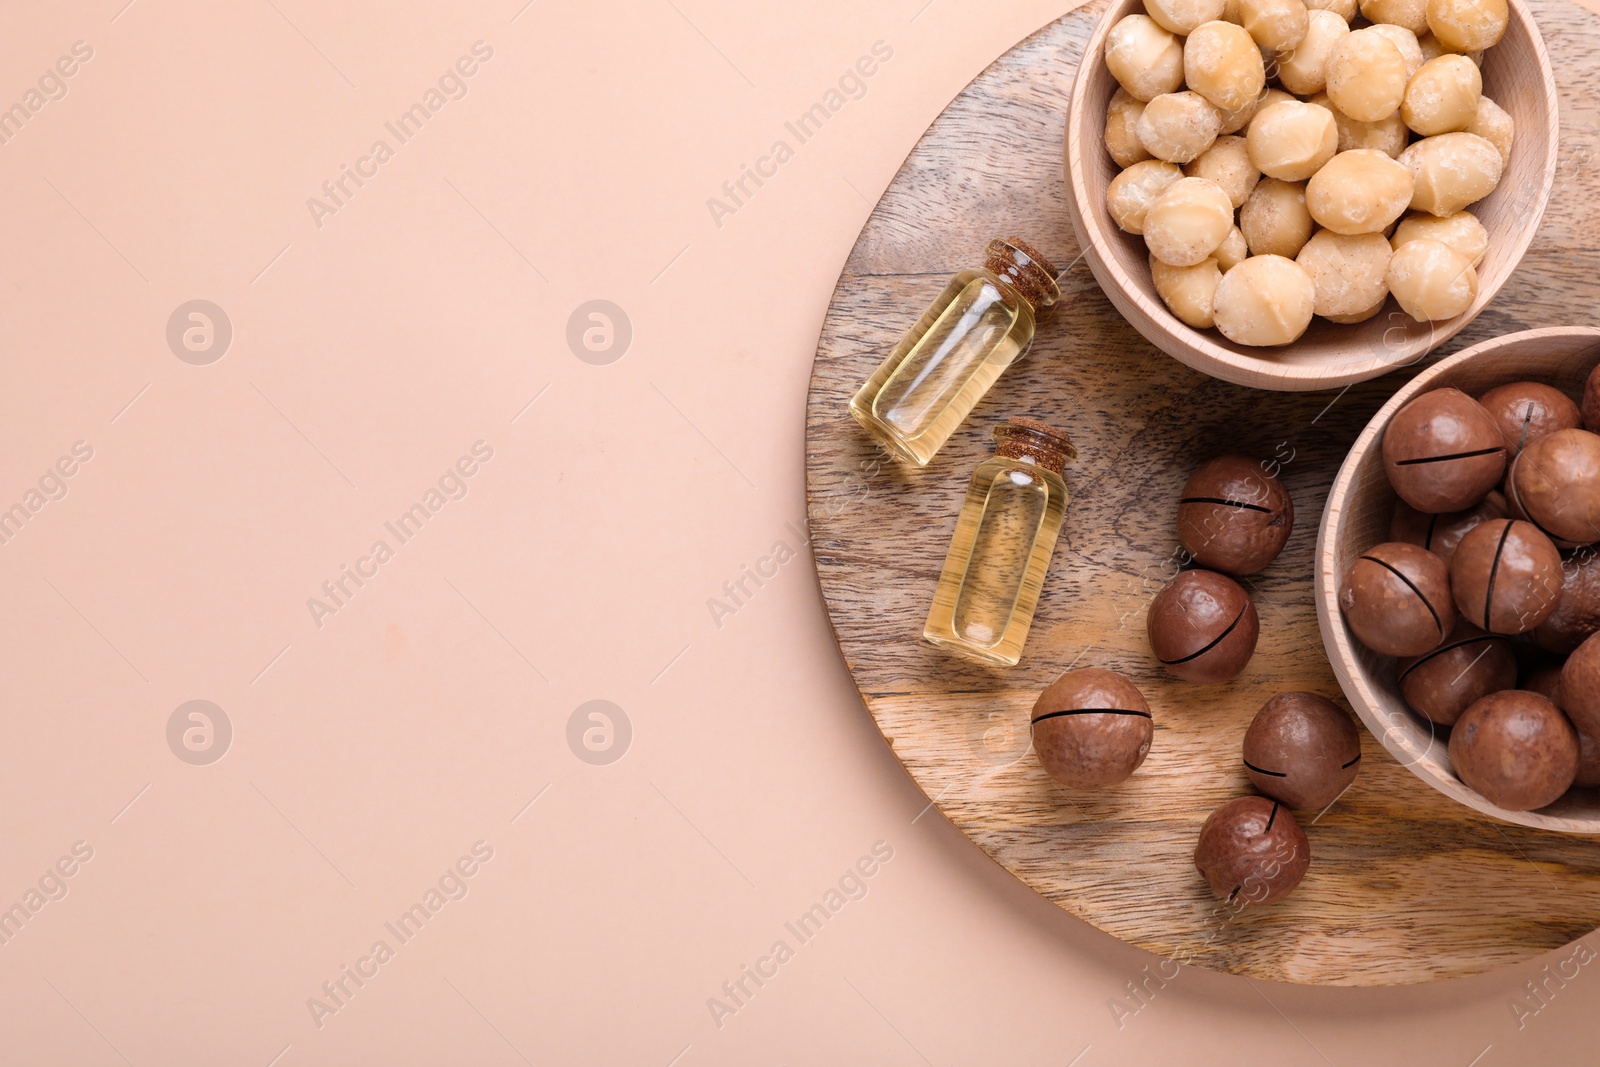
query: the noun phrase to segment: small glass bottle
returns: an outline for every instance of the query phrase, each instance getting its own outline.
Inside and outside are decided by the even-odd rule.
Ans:
[[[849,407],[854,417],[898,455],[920,466],[926,465],[1006,368],[1026,351],[1034,336],[1036,310],[1056,303],[1059,294],[1052,265],[1023,240],[1014,237],[993,240],[987,245],[985,267],[958,273],[852,399]]]
[[[928,641],[995,664],[1012,667],[1019,661],[1064,516],[1068,495],[1062,476],[1066,463],[1078,457],[1069,435],[1033,418],[1015,417],[995,429],[996,455],[979,465],[970,483],[923,634]]]

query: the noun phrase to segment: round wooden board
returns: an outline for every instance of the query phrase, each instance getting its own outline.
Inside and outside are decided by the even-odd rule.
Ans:
[[[847,415],[847,399],[953,272],[980,263],[987,238],[1016,232],[1064,265],[1079,255],[1062,189],[1062,119],[1079,56],[1104,0],[1058,19],[1001,57],[962,92],[922,138],[874,210],[841,275],[822,331],[807,406],[807,488],[813,552],[837,639],[867,707],[908,772],[944,814],[990,856],[1052,902],[1118,938],[1178,961],[1271,980],[1349,985],[1403,984],[1472,974],[1558,948],[1600,925],[1600,840],[1504,825],[1456,804],[1421,782],[1363,733],[1363,772],[1327,812],[1304,814],[1314,858],[1307,880],[1283,903],[1237,913],[1213,900],[1191,863],[1194,839],[1207,812],[1249,789],[1239,758],[1240,738],[1254,711],[1276,691],[1312,690],[1342,701],[1317,629],[1311,586],[1316,525],[1337,468],[1360,429],[1410,370],[1338,393],[1260,393],[1207,378],[1158,352],[1122,321],[1081,264],[1069,274],[1061,303],[1043,316],[1034,349],[1006,375],[927,469],[896,464]],[[1083,456],[1067,475],[1073,497],[1022,664],[1006,671],[962,661],[922,641],[921,630],[967,481],[1000,419],[1025,412],[1069,429]],[[1279,458],[1299,515],[1287,551],[1249,586],[1263,616],[1261,645],[1247,673],[1229,686],[1199,687],[1168,679],[1150,657],[1143,628],[1146,603],[1176,566],[1175,502],[1186,475],[1202,460],[1227,451]],[[1548,214],[1522,266],[1497,299],[1447,350],[1512,330],[1587,321],[1600,271],[1600,91],[1600,18],[1563,0],[1532,4],[1551,51],[1561,93],[1563,156]],[[1029,751],[1028,712],[1039,689],[1070,665],[1112,667],[1134,678],[1155,708],[1156,738],[1146,764],[1121,788],[1073,794],[1051,784]]]

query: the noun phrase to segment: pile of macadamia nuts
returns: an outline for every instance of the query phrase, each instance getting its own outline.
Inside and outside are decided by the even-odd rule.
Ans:
[[[1422,393],[1397,411],[1383,432],[1382,455],[1389,480],[1399,498],[1387,541],[1363,552],[1340,580],[1340,606],[1353,636],[1372,651],[1396,658],[1398,691],[1412,710],[1449,735],[1448,752],[1460,780],[1491,803],[1513,812],[1546,808],[1573,787],[1600,787],[1600,375],[1594,372],[1580,401],[1545,383],[1521,381],[1494,388],[1476,399],[1452,387]]]
[[[1329,0],[1145,0],[1146,13],[1122,17],[1107,35],[1103,58],[1120,87],[1110,101],[1103,139],[1121,170],[1106,190],[1109,214],[1124,231],[1145,237],[1154,286],[1174,316],[1197,330],[1214,327],[1237,345],[1281,346],[1299,339],[1315,315],[1337,323],[1360,323],[1378,314],[1391,293],[1403,311],[1418,321],[1441,321],[1463,313],[1477,297],[1477,269],[1489,245],[1485,227],[1467,208],[1494,190],[1511,155],[1513,118],[1482,92],[1481,55],[1501,38],[1510,19],[1506,0],[1360,0]]]
[[[1229,454],[1206,462],[1186,481],[1176,511],[1182,570],[1155,597],[1146,616],[1150,650],[1171,675],[1188,682],[1211,685],[1229,683],[1247,667],[1255,649],[1261,623],[1250,597],[1236,579],[1263,572],[1283,550],[1295,525],[1292,499],[1278,476],[1280,462]],[[1324,810],[1355,781],[1361,756],[1360,736],[1350,715],[1326,696],[1293,691],[1272,697],[1258,712],[1242,739],[1243,768],[1260,795],[1235,797],[1212,812],[1201,827],[1194,855],[1196,869],[1218,898],[1239,906],[1273,903],[1290,893],[1306,875],[1311,861],[1310,843],[1291,810]],[[1073,790],[1104,789],[1126,781],[1143,762],[1155,736],[1151,705],[1135,684],[1118,672],[1092,667],[1066,671],[1037,698],[1031,717],[1033,750],[1044,769],[1057,784]]]

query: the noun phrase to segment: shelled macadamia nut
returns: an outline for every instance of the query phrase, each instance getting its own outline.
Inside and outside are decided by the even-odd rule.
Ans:
[[[1338,15],[1347,23],[1351,22],[1358,12],[1357,0],[1306,0],[1307,11],[1318,10],[1328,10]]]
[[[1426,13],[1426,0],[1361,0],[1360,13],[1372,23],[1387,23],[1401,26],[1420,36],[1429,29]]]
[[[1210,257],[1228,235],[1233,225],[1233,208],[1227,194],[1217,184],[1202,178],[1182,178],[1167,188],[1148,209],[1143,224],[1143,233],[1149,252],[1162,262],[1181,267],[1195,266]]]
[[[1296,261],[1312,280],[1315,291],[1314,313],[1324,317],[1344,317],[1364,312],[1382,302],[1387,295],[1386,272],[1391,253],[1389,244],[1380,233],[1345,235],[1322,229],[1311,238],[1296,257]]]
[[[1221,134],[1232,134],[1246,128],[1257,112],[1262,108],[1276,102],[1296,99],[1291,95],[1278,88],[1270,88],[1265,90],[1242,108],[1231,111],[1221,111]]]
[[[1324,89],[1326,84],[1326,67],[1333,46],[1351,31],[1345,19],[1332,11],[1314,10],[1308,13],[1309,22],[1304,38],[1289,52],[1278,55],[1278,77],[1284,88],[1290,92],[1302,96],[1311,95]]]
[[[1337,133],[1337,152],[1365,149],[1380,151],[1392,158],[1397,158],[1409,143],[1411,132],[1405,125],[1397,110],[1385,118],[1376,122],[1359,122],[1342,113],[1324,91],[1309,98],[1307,102],[1327,108],[1334,116]]]
[[[1260,180],[1261,174],[1250,162],[1245,137],[1231,136],[1220,136],[1212,146],[1183,168],[1186,176],[1204,178],[1217,184],[1228,196],[1235,210],[1242,205]]]
[[[1482,77],[1478,67],[1467,57],[1457,54],[1445,54],[1424,64],[1406,85],[1400,109],[1402,118],[1410,129],[1424,137],[1465,130],[1475,118],[1482,95]]]
[[[1438,216],[1451,215],[1488,195],[1499,183],[1503,167],[1501,156],[1493,144],[1481,136],[1464,132],[1453,132],[1425,138],[1414,143],[1401,153],[1399,161],[1413,171],[1415,187],[1411,208]]]
[[[1125,168],[1152,157],[1138,140],[1136,127],[1138,120],[1146,105],[1119,87],[1113,95],[1108,108],[1104,139],[1108,152],[1119,167]]]
[[[1330,50],[1326,72],[1326,91],[1333,104],[1343,113],[1357,121],[1376,122],[1396,113],[1407,90],[1406,62],[1399,49],[1387,36],[1369,27],[1351,32],[1339,39]]]
[[[1261,52],[1249,33],[1239,26],[1224,21],[1210,21],[1196,28],[1186,39],[1183,46],[1185,79],[1188,88],[1200,94],[1219,109],[1229,111],[1243,108],[1259,97],[1265,86],[1265,70]]]
[[[1134,14],[1124,17],[1109,31],[1105,44],[1105,61],[1108,69],[1120,85],[1136,99],[1147,102],[1159,95],[1176,91],[1183,85],[1183,50],[1180,40],[1147,15]]]
[[[1306,202],[1304,185],[1267,178],[1260,182],[1240,210],[1238,224],[1252,255],[1277,255],[1289,258],[1295,257],[1311,235],[1313,226]]]
[[[1171,266],[1151,255],[1148,259],[1153,281],[1158,294],[1171,312],[1187,325],[1199,329],[1210,328],[1214,323],[1214,297],[1223,274],[1215,258],[1208,258],[1196,265],[1184,267]]]
[[[1464,52],[1480,52],[1498,43],[1510,22],[1507,0],[1425,0],[1425,19],[1428,27],[1443,46],[1453,51]]]
[[[1369,29],[1386,37],[1398,48],[1405,62],[1405,76],[1408,81],[1425,61],[1421,49],[1417,35],[1405,27],[1389,23],[1374,23]]]
[[[1386,291],[1384,296],[1365,309],[1345,315],[1331,315],[1323,316],[1331,322],[1342,324],[1354,324],[1366,321],[1374,317],[1386,306],[1388,295]]]
[[[1501,155],[1503,164],[1508,165],[1515,132],[1515,123],[1513,117],[1487,96],[1480,96],[1475,114],[1471,122],[1466,126],[1465,131],[1483,137],[1495,146]]]
[[[1187,35],[1203,24],[1221,18],[1225,5],[1224,0],[1144,0],[1144,6],[1149,16],[1163,28],[1177,35]]]
[[[1463,313],[1476,300],[1478,284],[1476,272],[1468,259],[1444,243],[1429,238],[1408,241],[1395,250],[1388,267],[1387,284],[1403,310],[1419,322],[1441,321]]]
[[[1170,186],[1184,177],[1178,165],[1153,159],[1133,164],[1115,177],[1108,185],[1107,196],[1108,211],[1119,227],[1126,232],[1137,235],[1142,233],[1146,213],[1150,205]]]
[[[1258,112],[1249,125],[1246,138],[1250,161],[1262,174],[1287,181],[1302,181],[1309,178],[1333,157],[1337,150],[1337,128],[1332,114],[1328,109],[1300,101],[1282,101],[1269,105]]]
[[[1403,219],[1393,233],[1391,244],[1396,249],[1408,242],[1420,239],[1432,239],[1446,244],[1465,257],[1476,267],[1481,263],[1488,249],[1488,236],[1485,228],[1475,215],[1467,211],[1460,211],[1443,217],[1424,213],[1410,215]]]
[[[1301,43],[1308,29],[1308,10],[1302,0],[1239,0],[1240,23],[1259,46],[1281,53],[1293,49]]]
[[[1337,154],[1312,176],[1306,187],[1306,204],[1313,220],[1338,234],[1381,234],[1405,211],[1413,196],[1414,180],[1409,169],[1382,152],[1368,149],[1359,149]]]
[[[1175,163],[1188,163],[1214,144],[1220,129],[1220,116],[1216,108],[1198,93],[1186,90],[1157,96],[1147,103],[1136,124],[1136,133],[1142,146],[1154,157]]]
[[[1271,254],[1252,256],[1224,274],[1217,290],[1214,313],[1217,327],[1228,339],[1238,344],[1254,346],[1280,346],[1297,340],[1309,325],[1314,312],[1315,288],[1310,277],[1291,259]]]
[[[1242,232],[1236,224],[1213,255],[1221,271],[1226,272],[1249,256],[1250,252]]]
[[[1465,52],[1444,46],[1430,31],[1418,36],[1419,48],[1422,54],[1424,63],[1441,55],[1454,53],[1463,54],[1481,67],[1483,53],[1481,50]]]

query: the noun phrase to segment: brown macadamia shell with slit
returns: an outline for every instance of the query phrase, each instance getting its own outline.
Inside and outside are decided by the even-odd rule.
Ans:
[[[1420,656],[1434,649],[1454,628],[1457,616],[1452,596],[1449,570],[1440,558],[1414,545],[1401,542],[1386,542],[1364,552],[1349,569],[1341,585],[1339,600],[1344,617],[1358,640],[1373,651],[1391,656]]]
[[[1144,762],[1154,735],[1150,708],[1142,693],[1130,680],[1115,672],[1097,668],[1086,668],[1065,672],[1041,693],[1034,705],[1031,717],[1032,745],[1038,760],[1053,780],[1071,789],[1096,789],[1114,785],[1126,780]]]
[[[1310,865],[1309,841],[1288,808],[1280,802],[1258,796],[1245,796],[1226,802],[1211,813],[1202,825],[1194,855],[1196,867],[1217,898],[1259,905],[1273,903],[1288,895],[1303,879]]]
[[[1231,578],[1210,570],[1191,570],[1182,572],[1156,595],[1147,612],[1147,636],[1153,653],[1172,675],[1192,683],[1215,684],[1230,681],[1243,671],[1253,655],[1259,634],[1259,616],[1245,591]]]
[[[1396,412],[1383,433],[1382,452],[1386,473],[1397,494],[1417,510],[1428,513],[1446,513],[1466,510],[1480,503],[1500,482],[1506,470],[1506,446],[1497,424],[1484,407],[1461,391],[1443,387],[1421,394]]]
[[[1424,656],[1403,659],[1398,665],[1398,676],[1402,695],[1412,710],[1439,725],[1451,726],[1478,700],[1495,692],[1517,687],[1518,663],[1510,640],[1504,636],[1487,634],[1466,622],[1460,622],[1449,638]]]
[[[1280,554],[1294,527],[1294,508],[1286,487],[1257,461],[1245,456],[1231,455],[1210,460],[1193,473],[1184,486],[1178,509],[1179,540],[1197,563],[1206,568],[1238,576],[1260,573]]]
[[[1529,522],[1511,519],[1487,520],[1467,533],[1457,547],[1449,567],[1452,592],[1461,617],[1487,632],[1511,635],[1526,633],[1541,625],[1558,607],[1562,589],[1561,554],[1553,542]]]
[[[1417,511],[1403,501],[1398,501],[1391,521],[1390,540],[1415,544],[1436,554],[1448,565],[1462,537],[1473,528],[1485,521],[1509,516],[1504,496],[1492,490],[1479,505],[1467,511],[1443,514],[1430,514]]]
[[[1259,791],[1296,809],[1321,809],[1332,803],[1356,779],[1361,753],[1359,732],[1349,715],[1326,697],[1307,692],[1291,692],[1274,695],[1257,713],[1243,737],[1243,760],[1249,777]]]

